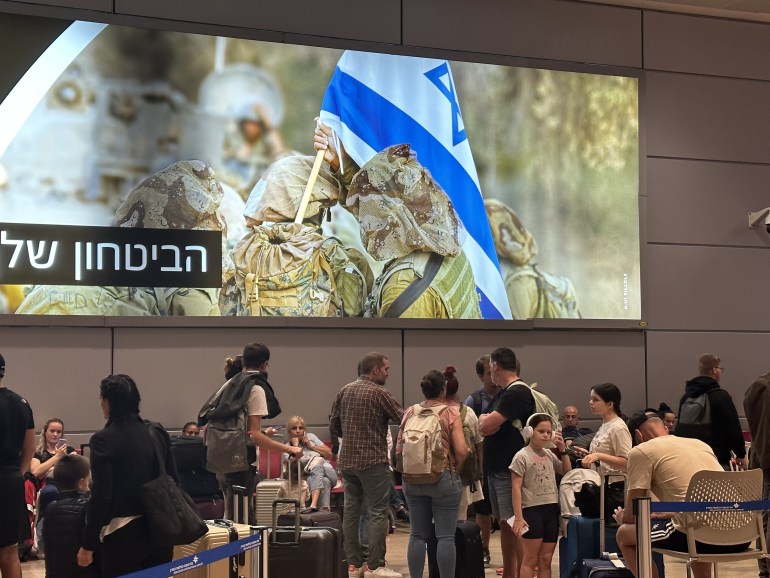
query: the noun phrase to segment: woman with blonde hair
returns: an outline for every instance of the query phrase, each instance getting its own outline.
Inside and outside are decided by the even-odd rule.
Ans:
[[[300,461],[304,471],[303,475],[310,491],[310,504],[302,513],[314,512],[320,510],[330,510],[330,497],[331,489],[337,484],[337,473],[327,460],[332,458],[331,448],[326,445],[314,434],[306,431],[305,420],[300,416],[291,416],[286,425],[287,434],[286,443],[296,447],[300,447],[303,451]],[[287,468],[296,468],[296,462],[290,461],[288,454],[283,454],[283,460]]]

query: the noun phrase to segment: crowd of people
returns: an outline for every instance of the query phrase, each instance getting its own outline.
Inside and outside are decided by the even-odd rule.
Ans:
[[[400,473],[410,528],[406,559],[411,578],[423,577],[426,555],[433,555],[441,578],[454,577],[456,564],[455,529],[469,511],[481,530],[485,565],[491,564],[489,545],[492,528],[499,528],[502,564],[497,573],[505,578],[548,578],[559,531],[558,479],[575,467],[590,468],[604,474],[627,472],[626,507],[616,509],[617,539],[628,566],[635,572],[636,529],[630,501],[649,492],[664,501],[682,501],[694,472],[749,467],[737,411],[730,395],[718,384],[723,371],[718,355],[706,354],[699,359],[699,375],[687,382],[676,413],[667,405],[639,410],[629,420],[621,410],[621,388],[609,382],[590,387],[588,408],[601,422],[596,432],[581,426],[577,405],[566,405],[559,416],[550,413],[521,377],[521,362],[511,348],[501,347],[475,362],[480,386],[460,403],[455,367],[428,371],[419,383],[424,400],[405,409],[386,386],[390,370],[389,357],[373,351],[358,361],[357,379],[339,389],[330,410],[329,433],[341,440],[338,453],[308,430],[302,416],[290,416],[282,442],[275,438],[278,427],[262,428],[262,420],[281,412],[275,393],[267,380],[270,352],[264,344],[251,343],[225,366],[226,382],[203,407],[198,421],[185,423],[181,435],[198,436],[220,416],[213,409],[228,404],[244,415],[244,432],[251,441],[247,456],[235,459],[210,444],[208,460],[246,464],[217,476],[223,495],[232,497],[234,485],[244,485],[251,496],[257,484],[257,447],[281,452],[287,474],[298,459],[307,483],[306,513],[330,508],[329,493],[341,478],[344,491],[343,539],[349,578],[401,578],[387,563],[386,539],[389,507],[394,493],[393,465]],[[2,578],[21,577],[17,548],[22,527],[29,526],[25,504],[24,473],[39,487],[49,488],[41,535],[49,576],[117,576],[172,560],[172,548],[152,543],[138,489],[159,474],[151,437],[162,440],[166,471],[178,481],[168,433],[158,424],[144,420],[139,411],[141,398],[136,383],[127,375],[110,375],[100,382],[100,402],[106,425],[90,438],[90,462],[63,440],[64,424],[58,417],[46,421],[36,448],[33,414],[26,400],[3,385],[6,361],[0,356],[0,557]],[[751,467],[761,467],[770,480],[766,408],[770,408],[770,374],[759,377],[746,393],[745,408],[754,442]],[[651,535],[655,545],[678,550],[688,548],[679,518],[655,519]],[[399,425],[393,460],[388,447],[389,424]],[[708,406],[708,419],[692,420],[694,406]],[[709,576],[708,564],[693,564],[696,578]]]

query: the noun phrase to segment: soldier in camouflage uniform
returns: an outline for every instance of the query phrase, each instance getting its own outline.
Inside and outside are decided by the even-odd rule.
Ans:
[[[132,190],[116,212],[117,225],[123,227],[223,231],[222,281],[224,285],[234,274],[232,263],[226,250],[226,224],[218,209],[224,194],[211,168],[200,160],[177,162],[149,177]],[[35,286],[17,310],[16,313],[39,314],[69,314],[119,316],[183,315],[188,316],[220,316],[218,301],[220,290],[203,288],[96,287],[76,286]]]
[[[236,276],[223,291],[227,304],[222,306],[225,314],[260,316],[361,316],[373,278],[368,262],[358,250],[346,247],[337,239],[323,234],[320,228],[327,211],[338,202],[340,184],[324,164],[316,180],[301,224],[294,222],[314,161],[314,156],[288,156],[273,163],[256,185],[246,204],[244,215],[247,226],[252,229],[233,249],[232,256],[236,269]]]
[[[383,317],[444,318],[470,319],[481,318],[478,293],[470,264],[462,250],[460,240],[461,224],[446,193],[419,162],[408,144],[392,146],[374,156],[353,176],[345,205],[359,220],[362,240],[367,251],[378,261],[389,260],[377,281],[370,301],[372,314]],[[399,297],[419,279],[428,278],[431,267],[433,278],[426,286],[399,304]]]
[[[534,238],[511,208],[496,199],[485,199],[484,202],[501,268],[513,319],[548,318],[580,318],[575,289],[569,278],[550,274],[541,271],[536,263],[538,247]]]

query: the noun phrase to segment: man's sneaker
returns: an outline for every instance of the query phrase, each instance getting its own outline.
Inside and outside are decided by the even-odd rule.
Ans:
[[[483,563],[485,567],[489,566],[491,562],[491,557],[489,549],[488,548],[483,550]]]
[[[371,571],[366,565],[364,568],[364,578],[403,578],[403,575],[390,568],[386,565],[383,565]]]
[[[362,578],[364,575],[364,566],[360,567],[357,567],[353,565],[348,565],[348,578]]]

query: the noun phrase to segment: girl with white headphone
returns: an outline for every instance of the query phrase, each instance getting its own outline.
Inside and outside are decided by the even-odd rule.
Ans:
[[[539,578],[551,578],[551,563],[558,536],[559,521],[557,473],[562,475],[572,468],[559,427],[548,414],[536,413],[529,418],[521,433],[528,445],[516,453],[509,468],[512,472],[512,493],[514,518],[511,524],[515,535],[523,537],[523,557],[520,578],[533,578],[537,566]],[[558,457],[551,450],[554,446],[558,452]]]

